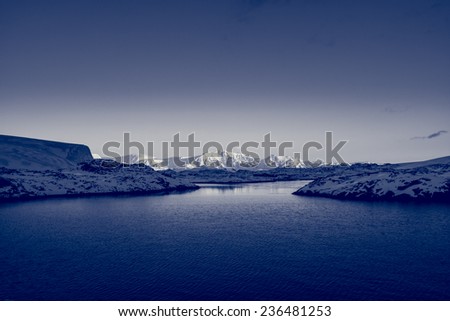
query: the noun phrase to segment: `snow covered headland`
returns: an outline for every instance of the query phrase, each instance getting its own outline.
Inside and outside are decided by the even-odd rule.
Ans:
[[[351,166],[347,172],[319,178],[296,191],[294,194],[308,196],[319,196],[340,199],[396,201],[439,201],[450,202],[450,157],[445,157],[427,161],[411,163],[364,166]]]
[[[88,147],[83,145],[64,143],[10,136],[0,135],[0,201],[35,198],[39,197],[99,194],[154,193],[159,192],[178,191],[199,188],[195,185],[184,179],[169,177],[146,166],[133,165],[125,166],[114,161],[94,160]]]

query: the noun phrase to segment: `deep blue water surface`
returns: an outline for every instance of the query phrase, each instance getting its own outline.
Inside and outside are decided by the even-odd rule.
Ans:
[[[450,205],[433,204],[370,203],[303,197],[291,195],[303,182],[278,182],[230,186],[210,186],[191,193],[155,196],[96,197],[69,199],[52,199],[0,205],[0,299],[7,300],[412,300],[450,300]]]

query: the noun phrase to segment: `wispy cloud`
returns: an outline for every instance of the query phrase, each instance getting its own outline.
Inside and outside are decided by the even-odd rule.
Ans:
[[[413,140],[418,139],[432,139],[447,133],[449,132],[445,130],[440,130],[427,136],[418,136],[410,138]]]

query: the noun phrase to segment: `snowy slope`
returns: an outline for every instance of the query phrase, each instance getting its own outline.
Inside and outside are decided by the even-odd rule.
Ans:
[[[369,168],[364,168],[350,167],[348,172],[338,175],[332,175],[317,179],[295,192],[296,195],[319,196],[342,199],[379,200],[406,200],[429,201],[450,201],[450,157],[446,157],[438,159],[422,162],[399,164],[384,166],[372,166]]]
[[[448,157],[442,157],[434,159],[424,161],[414,162],[407,163],[395,164],[396,168],[401,169],[412,169],[422,167],[429,167],[431,166],[436,167],[440,167],[450,165],[450,156],[446,156]]]
[[[34,198],[39,197],[96,194],[113,194],[138,193],[143,194],[159,192],[178,191],[198,188],[197,186],[185,180],[171,177],[155,171],[147,166],[132,165],[127,167],[115,162],[100,160],[94,160],[90,162],[82,163],[74,169],[66,169],[41,171],[0,168],[0,200],[8,200]]]
[[[84,145],[66,143],[42,140],[12,136],[0,135],[0,166],[12,169],[40,170],[53,169],[74,168],[77,164],[82,162],[91,161],[93,158],[88,147]]]
[[[150,193],[166,191],[193,189],[198,187],[182,178],[174,178],[154,171],[151,167],[136,165],[128,166],[115,162],[98,159],[94,160],[87,146],[81,145],[10,136],[0,135],[0,201],[60,195],[76,195],[114,193]]]

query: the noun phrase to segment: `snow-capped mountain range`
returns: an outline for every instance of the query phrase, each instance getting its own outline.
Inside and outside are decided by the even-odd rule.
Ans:
[[[145,156],[140,156],[133,154],[120,157],[115,160],[126,164],[136,164],[140,163],[151,167],[157,170],[165,170],[169,169],[178,170],[200,168],[231,169],[240,169],[255,170],[279,168],[302,168],[315,167],[310,163],[306,163],[302,160],[298,160],[290,156],[283,156],[271,155],[266,159],[258,159],[250,155],[246,155],[241,153],[229,152],[224,151],[220,153],[208,153],[190,158],[186,157],[162,159],[152,158]]]

